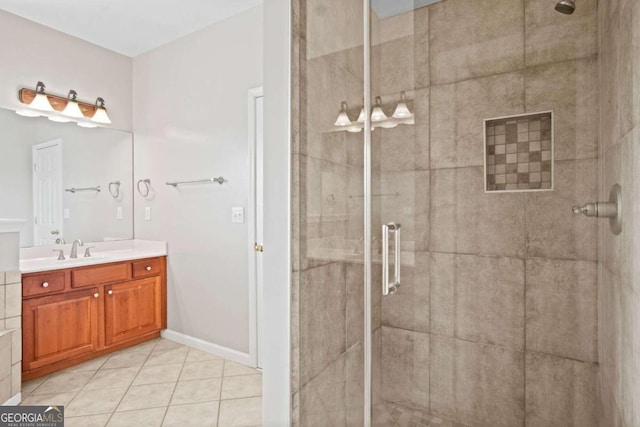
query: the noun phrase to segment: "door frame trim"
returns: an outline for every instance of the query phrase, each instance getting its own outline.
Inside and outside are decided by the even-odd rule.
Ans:
[[[248,264],[249,272],[249,353],[250,363],[254,368],[258,366],[258,352],[263,350],[258,348],[258,339],[259,324],[263,320],[258,318],[258,297],[261,293],[258,288],[256,251],[254,249],[254,245],[257,241],[256,218],[257,207],[256,202],[257,191],[256,186],[256,178],[257,154],[256,146],[257,142],[256,135],[257,121],[256,112],[257,100],[263,97],[263,86],[253,88],[248,91],[248,122],[249,164],[249,197],[247,213],[249,260]]]

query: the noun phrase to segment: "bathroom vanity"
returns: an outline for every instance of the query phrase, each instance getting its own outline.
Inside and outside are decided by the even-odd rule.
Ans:
[[[23,381],[51,373],[102,355],[158,337],[162,329],[166,328],[166,255],[139,258],[154,252],[132,248],[98,252],[93,258],[77,258],[59,262],[48,258],[25,259],[21,261],[22,277],[23,365]]]

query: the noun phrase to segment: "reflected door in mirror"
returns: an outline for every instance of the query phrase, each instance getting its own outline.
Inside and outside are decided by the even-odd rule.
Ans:
[[[34,239],[36,245],[47,245],[54,244],[56,239],[62,237],[63,226],[62,213],[62,145],[61,140],[55,140],[33,146],[33,177]]]

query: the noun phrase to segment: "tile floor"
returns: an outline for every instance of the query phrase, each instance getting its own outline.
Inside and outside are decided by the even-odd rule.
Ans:
[[[262,422],[261,372],[210,354],[163,339],[157,339],[67,369],[23,384],[22,389],[23,405],[65,405],[65,427],[99,427],[110,426],[134,427],[175,426],[185,427],[192,426],[202,427],[209,426],[260,426]]]

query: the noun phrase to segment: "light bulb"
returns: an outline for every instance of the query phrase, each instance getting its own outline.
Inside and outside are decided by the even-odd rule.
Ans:
[[[364,106],[361,110],[357,120],[358,123],[364,123],[365,121],[365,113]]]
[[[83,118],[85,117],[81,111],[78,104],[77,97],[77,92],[74,90],[70,90],[68,95],[67,104],[62,113],[64,115],[68,117],[75,118]]]
[[[49,112],[53,112],[54,110],[49,101],[45,92],[45,85],[39,81],[36,86],[36,96],[29,105],[32,108],[37,110]]]
[[[387,119],[387,115],[383,112],[382,107],[382,101],[380,96],[378,96],[375,100],[376,104],[372,112],[371,117],[371,121],[374,122],[380,122]]]
[[[393,115],[394,118],[401,119],[407,118],[411,116],[411,113],[406,103],[406,95],[404,91],[400,93],[400,102],[398,103]]]
[[[351,120],[349,119],[347,111],[348,111],[348,106],[346,101],[341,102],[341,109],[336,120],[334,124],[335,126],[342,127],[351,125]]]
[[[94,115],[91,119],[93,122],[101,124],[110,124],[112,123],[106,111],[105,106],[105,102],[103,98],[99,97],[96,100],[96,110]]]

